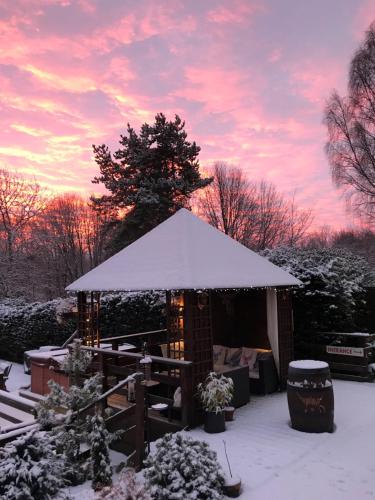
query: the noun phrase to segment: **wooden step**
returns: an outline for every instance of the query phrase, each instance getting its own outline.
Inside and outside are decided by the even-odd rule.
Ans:
[[[1,432],[3,428],[8,426],[12,424],[12,422],[4,418],[0,417],[0,432]]]
[[[31,423],[35,421],[34,417],[31,414],[18,409],[1,402],[0,403],[0,417],[5,419],[12,423],[30,422]]]
[[[32,391],[22,389],[18,391],[20,396],[25,399],[33,401],[38,403],[45,400],[45,396],[31,392]]]
[[[4,403],[17,409],[33,414],[36,404],[36,402],[24,398],[18,395],[19,394],[10,393],[6,391],[0,390],[0,402]]]

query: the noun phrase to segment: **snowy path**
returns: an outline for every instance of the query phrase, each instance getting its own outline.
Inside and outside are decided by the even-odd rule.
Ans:
[[[233,471],[241,476],[244,486],[243,499],[270,500],[346,500],[375,498],[375,463],[373,459],[375,438],[375,384],[371,384],[343,381],[334,381],[336,431],[332,434],[306,434],[291,429],[288,424],[289,416],[285,393],[253,398],[250,404],[236,411],[236,420],[228,424],[226,433],[208,436],[201,428],[188,433],[199,439],[206,440],[218,453],[219,461],[226,466],[222,440],[225,439]]]

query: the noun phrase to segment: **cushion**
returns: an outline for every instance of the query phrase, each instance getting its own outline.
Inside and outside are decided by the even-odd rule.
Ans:
[[[162,344],[160,346],[162,352],[162,356],[166,358],[168,357],[168,344],[166,343]]]
[[[213,345],[213,361],[214,365],[224,365],[226,361],[227,347],[220,345]]]
[[[242,348],[228,348],[227,353],[226,360],[226,364],[228,364],[233,367],[238,366],[239,366],[242,352]]]
[[[179,385],[175,391],[173,397],[173,407],[177,408],[181,408],[181,398],[182,400],[181,392],[181,388]]]
[[[240,360],[240,366],[248,366],[249,368],[249,372],[253,370],[256,362],[258,353],[256,349],[246,347],[242,347],[242,354]]]

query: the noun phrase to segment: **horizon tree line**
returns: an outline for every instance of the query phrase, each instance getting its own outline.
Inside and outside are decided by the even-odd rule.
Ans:
[[[212,225],[251,249],[260,251],[282,245],[296,246],[322,244],[322,234],[310,237],[308,232],[313,219],[312,211],[297,207],[294,194],[290,199],[278,191],[275,185],[264,180],[255,182],[247,178],[241,169],[217,162],[206,177],[201,176],[198,157],[200,149],[195,142],[188,141],[184,122],[177,116],[170,121],[160,112],[152,125],[144,124],[138,134],[128,123],[127,134],[120,137],[120,148],[112,154],[106,145],[92,146],[100,174],[92,179],[95,184],[102,183],[108,192],[104,195],[87,199],[72,192],[48,196],[38,183],[0,168],[0,298],[22,297],[31,300],[54,298],[63,295],[65,286],[118,251],[127,246],[182,207],[193,209]],[[341,235],[341,242],[350,242],[355,247],[371,240],[372,233],[366,237],[353,234]],[[335,244],[338,235],[326,239],[326,245]]]

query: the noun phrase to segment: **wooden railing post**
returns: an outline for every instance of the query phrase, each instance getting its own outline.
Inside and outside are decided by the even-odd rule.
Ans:
[[[104,353],[100,352],[99,351],[98,358],[98,364],[99,370],[102,374],[102,387],[103,393],[107,391],[108,387],[107,380],[107,371],[106,366],[105,357]]]
[[[194,423],[194,406],[195,408],[194,393],[192,383],[193,382],[192,363],[180,369],[181,383],[181,396],[182,418],[182,422],[184,427],[192,427]]]
[[[135,414],[136,424],[135,433],[135,450],[134,467],[138,472],[142,467],[143,462],[145,455],[145,420],[146,416],[145,401],[145,387],[142,383],[144,377],[140,374],[135,376],[136,381],[135,386],[135,393],[136,403]]]

